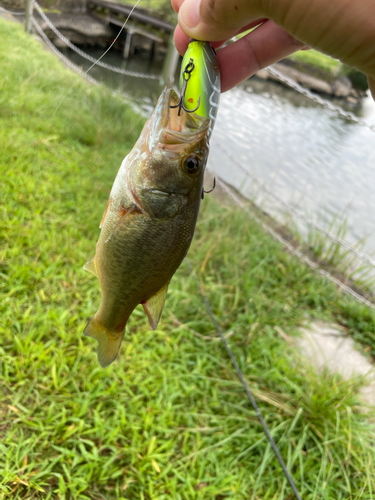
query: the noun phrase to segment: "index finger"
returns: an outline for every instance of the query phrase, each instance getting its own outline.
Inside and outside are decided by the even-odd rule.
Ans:
[[[191,39],[183,32],[179,25],[177,25],[175,30],[174,37],[174,41],[177,49],[180,54],[183,55],[187,49],[189,43]],[[265,22],[267,19],[259,19],[251,22],[246,25],[239,30],[232,35],[235,36],[247,31]],[[224,39],[220,41],[210,41],[211,46],[216,50],[224,45],[229,39]]]
[[[232,88],[239,83],[245,80],[261,69],[266,67],[282,59],[296,51],[303,48],[304,44],[295,39],[279,26],[270,20],[267,20],[251,32],[235,42],[216,52],[221,74],[221,90],[224,92]],[[175,39],[177,48],[183,52],[186,50],[189,40],[187,36],[177,27],[175,33]]]

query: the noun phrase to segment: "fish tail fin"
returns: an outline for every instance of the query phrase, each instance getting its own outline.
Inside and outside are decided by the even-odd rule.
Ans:
[[[89,320],[84,330],[84,335],[94,338],[98,341],[97,355],[99,364],[104,368],[108,366],[116,359],[123,337],[123,331],[110,331],[98,320],[94,317]]]

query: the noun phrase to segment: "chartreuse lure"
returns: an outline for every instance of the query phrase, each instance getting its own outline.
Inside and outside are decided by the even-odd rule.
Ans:
[[[183,107],[186,112],[194,112],[202,117],[211,119],[209,137],[212,132],[218,111],[220,95],[220,72],[215,51],[208,42],[193,40],[190,43],[182,61],[180,78],[181,98],[178,107]]]

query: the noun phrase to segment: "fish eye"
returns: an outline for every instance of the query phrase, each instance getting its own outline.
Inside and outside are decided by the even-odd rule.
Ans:
[[[188,174],[192,174],[196,173],[199,169],[200,164],[199,160],[195,157],[194,156],[190,156],[184,159],[184,166],[185,170]]]

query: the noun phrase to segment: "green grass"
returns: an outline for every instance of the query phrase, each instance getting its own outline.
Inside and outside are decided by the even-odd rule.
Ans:
[[[154,10],[156,10],[160,8],[164,8],[167,3],[170,8],[172,8],[171,3],[166,0],[141,0],[138,5],[138,7],[142,8],[146,8]],[[120,3],[131,4],[136,4],[138,0],[131,0],[127,1],[123,0],[118,0],[122,2]]]
[[[362,261],[352,252],[343,247],[339,242],[336,242],[328,238],[316,228],[310,225],[307,240],[308,248],[313,251],[317,258],[325,264],[339,272],[343,277],[343,281],[347,281],[351,282],[373,300],[375,297],[375,276],[373,270],[373,266]],[[347,233],[347,220],[343,217],[333,217],[328,227],[328,231],[342,240],[344,240]],[[353,246],[357,251],[366,253],[365,242],[365,237]]]
[[[297,68],[303,72],[310,73],[320,78],[326,79],[331,83],[333,78],[348,77],[354,88],[361,91],[366,91],[368,88],[367,77],[362,73],[341,63],[340,61],[318,51],[313,49],[297,51],[287,58],[291,59],[297,63]]]
[[[349,283],[352,287],[357,288],[360,293],[368,297],[370,301],[375,299],[375,277],[373,267],[356,256],[356,254],[343,246],[339,240],[347,241],[347,230],[348,226],[346,212],[346,210],[339,214],[331,215],[333,214],[327,211],[323,219],[322,225],[318,220],[316,226],[312,221],[306,224],[305,231],[301,232],[301,226],[298,226],[292,214],[285,213],[285,223],[289,234],[293,234],[298,244],[305,252],[313,254],[314,260],[327,270],[332,272],[339,277],[342,282]],[[358,252],[366,254],[366,237],[353,244],[353,248]],[[321,228],[323,225],[331,237],[326,236]],[[306,213],[307,219],[313,220],[315,218]],[[333,240],[335,236],[339,241]]]
[[[333,58],[314,49],[304,50],[298,51],[288,57],[295,61],[309,64],[325,71],[332,74],[336,74],[337,68],[341,62]]]
[[[177,16],[172,7],[170,0],[141,0],[137,5],[137,7],[148,10],[153,13],[157,17],[159,17],[173,24],[177,24]],[[115,0],[121,3],[128,5],[135,5],[137,2],[137,0]]]
[[[233,370],[186,266],[182,264],[172,281],[159,330],[151,332],[141,308],[132,314],[118,360],[105,371],[97,365],[95,342],[81,334],[87,320],[96,310],[101,292],[95,278],[81,269],[93,254],[99,233],[98,226],[117,169],[139,134],[143,121],[120,99],[80,81],[17,26],[0,20],[0,140],[1,196],[0,447],[0,499],[114,500],[293,499],[292,494]],[[338,321],[373,353],[374,314],[346,297],[289,255],[246,215],[206,195],[189,258],[225,333],[231,333],[230,344],[304,499],[375,499],[375,456],[371,415],[363,415],[356,396],[361,381],[344,382],[338,375],[315,374],[282,337],[294,335],[306,316]]]

